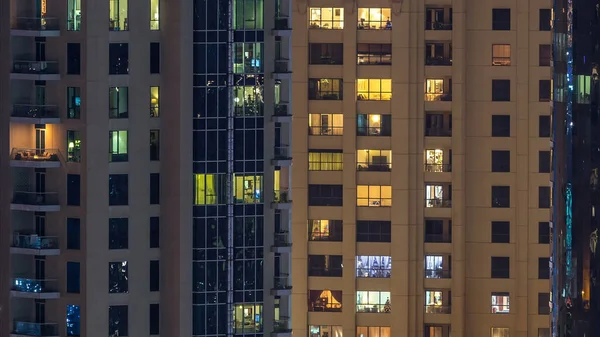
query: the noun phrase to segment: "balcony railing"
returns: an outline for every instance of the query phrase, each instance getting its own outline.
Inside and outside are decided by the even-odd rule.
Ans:
[[[274,289],[279,289],[283,290],[292,288],[291,281],[288,274],[287,276],[275,276],[274,279]]]
[[[357,304],[356,308],[356,312],[359,313],[391,313],[392,308],[390,303],[385,303],[387,304]]]
[[[59,114],[58,107],[53,105],[41,105],[19,104],[14,104],[11,115],[12,117],[23,118],[59,118]]]
[[[16,17],[11,29],[18,30],[41,31],[45,30],[49,31],[56,30],[60,30],[60,27],[58,18],[51,18],[47,17],[43,18],[29,17]]]
[[[22,321],[15,320],[13,323],[12,333],[16,335],[43,337],[59,336],[58,328],[58,324],[52,323],[38,323]]]
[[[452,30],[452,23],[434,22],[426,22],[426,26],[425,30]]]
[[[289,238],[289,233],[286,231],[281,231],[274,233],[274,246],[279,247],[286,247],[291,246],[291,244]]]
[[[339,136],[343,135],[343,127],[341,126],[309,126],[309,135],[335,136]]]
[[[442,172],[450,172],[452,171],[452,167],[451,164],[425,164],[425,172],[437,172],[435,173]]]
[[[426,207],[431,208],[448,208],[452,206],[452,200],[450,199],[435,198],[433,199],[425,199]]]
[[[291,159],[290,150],[289,146],[278,146],[274,148],[274,159]]]
[[[357,170],[360,171],[371,171],[384,172],[391,171],[391,164],[381,164],[367,163],[363,163],[359,162],[358,164],[357,162]]]
[[[451,243],[451,235],[448,233],[444,234],[425,234],[425,243]]]
[[[289,60],[285,59],[276,59],[275,62],[274,72],[277,73],[288,73],[290,72],[289,67]]]
[[[292,331],[289,324],[289,318],[281,316],[279,320],[274,320],[273,323],[273,332],[278,333],[288,333]]]
[[[29,235],[13,234],[12,247],[16,248],[33,249],[59,249],[58,237],[47,236]]]
[[[357,136],[390,136],[389,128],[375,127],[357,127]]]
[[[343,99],[343,95],[342,91],[321,91],[317,92],[309,92],[309,99],[312,100],[341,100]]]
[[[425,136],[432,137],[448,137],[452,136],[452,130],[450,129],[445,128],[441,127],[435,127],[433,128],[426,128],[425,131]]]
[[[451,306],[429,305],[425,305],[425,313],[434,314],[450,314],[451,312]]]
[[[292,115],[289,112],[288,103],[282,103],[284,102],[277,104],[275,104],[274,111],[274,115],[277,116],[288,116]]]
[[[34,293],[42,293],[59,292],[58,284],[57,280],[47,279],[38,279],[18,278],[14,278],[12,282],[11,290],[19,292]]]
[[[38,162],[60,162],[60,153],[58,149],[41,149],[19,148],[14,148],[11,153],[11,160],[19,161]]]
[[[428,66],[451,66],[452,64],[452,58],[448,57],[440,56],[436,56],[432,57],[426,57],[425,61],[425,65]]]
[[[451,270],[437,269],[425,269],[424,273],[424,277],[427,279],[444,279],[451,278]]]
[[[441,101],[452,101],[452,94],[450,93],[425,93],[424,100],[428,102]]]
[[[48,192],[40,193],[38,192],[14,191],[12,203],[15,204],[22,204],[27,205],[40,206],[59,205],[58,193],[54,192]]]
[[[57,61],[36,61],[18,60],[14,60],[13,65],[12,72],[16,74],[34,74],[38,75],[49,74],[59,74],[59,65]]]
[[[274,202],[277,203],[288,203],[292,201],[289,198],[289,190],[287,189],[284,189],[280,190],[274,190]]]

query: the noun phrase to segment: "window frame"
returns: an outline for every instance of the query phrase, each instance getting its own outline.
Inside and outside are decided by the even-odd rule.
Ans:
[[[510,292],[491,292],[491,314],[510,314]],[[506,297],[506,301],[504,301],[505,299]]]
[[[387,114],[370,113],[368,114],[357,114],[357,127],[356,131],[358,136],[383,136],[387,137],[391,136],[392,131],[391,128],[391,115]],[[379,126],[376,126],[376,123],[379,123]],[[362,127],[361,124],[365,124]]]
[[[339,78],[309,78],[308,83],[308,100],[343,100],[343,79]],[[322,86],[328,86],[330,85],[332,89],[323,89]],[[331,81],[331,84],[328,84],[327,81]]]
[[[392,9],[385,7],[359,7],[357,11],[358,15],[357,29],[362,30],[369,30],[373,29],[378,30],[392,30]],[[378,20],[374,20],[373,16],[381,18]]]
[[[357,65],[392,65],[392,49],[391,44],[363,43],[358,43],[356,51],[357,53]]]
[[[356,278],[391,278],[392,270],[392,260],[391,256],[382,256],[360,255],[355,256],[355,262]]]
[[[128,137],[128,130],[109,130],[109,162],[128,162],[128,145],[129,144]],[[123,133],[127,139],[126,142],[125,150],[122,154],[121,151],[122,149],[120,144],[122,140],[121,137]],[[114,144],[115,140],[115,133],[116,135],[116,143],[117,141],[116,149]]]
[[[308,237],[308,241],[320,241],[341,242],[343,239],[343,220],[318,220],[310,219],[307,221]]]
[[[391,292],[387,291],[377,291],[363,290],[361,291],[356,291],[355,306],[356,304],[356,313],[370,313],[374,312],[379,313],[391,313]],[[377,295],[378,299],[376,302],[370,295]],[[366,301],[360,301],[365,294]],[[386,299],[382,299],[386,297]]]
[[[392,167],[392,150],[378,150],[363,149],[359,150],[356,150],[356,167],[357,171],[370,171],[387,172],[391,171]],[[385,163],[377,163],[372,160],[375,158],[383,158],[387,158]],[[366,161],[359,161],[361,157],[366,157]]]
[[[356,196],[356,207],[392,207],[392,189],[391,185],[357,185],[356,188],[357,193]],[[389,191],[389,197],[383,197],[388,193],[385,193]],[[360,196],[366,191],[366,197]],[[370,196],[373,194],[377,195],[379,196]]]
[[[356,242],[391,242],[391,221],[379,220],[356,220]]]
[[[392,79],[373,79],[369,78],[367,79],[356,79],[356,88],[357,92],[356,96],[358,101],[388,101],[392,99]],[[389,83],[389,91],[384,91],[384,87]],[[366,90],[363,88],[366,84]]]
[[[124,119],[128,118],[128,109],[129,103],[128,97],[128,87],[124,86],[125,87],[109,87],[109,107],[108,105],[109,113],[109,119]],[[124,99],[125,103],[125,111],[121,111],[121,103]]]
[[[309,7],[308,14],[309,24],[309,29],[333,29],[335,30],[344,28],[344,7]],[[323,10],[331,10],[331,19],[323,19]],[[336,12],[339,12],[339,15],[335,15]],[[336,21],[336,16],[338,18]]]
[[[491,221],[491,243],[510,243],[510,221]]]
[[[511,81],[508,79],[492,79],[491,92],[491,102],[511,102]]]
[[[511,66],[511,44],[492,44],[492,66]]]
[[[490,265],[491,267],[490,278],[495,279],[510,279],[510,258],[503,256],[492,256]],[[506,267],[502,265],[507,264]]]
[[[343,171],[343,152],[340,150],[309,150],[308,155],[308,171]]]
[[[491,150],[491,173],[507,173],[511,171],[511,150]]]
[[[108,218],[108,250],[125,250],[129,249],[128,242],[129,244],[129,219],[125,217],[119,218]]]
[[[492,8],[492,30],[497,31],[511,31],[512,12],[510,8]],[[508,14],[508,21],[504,18],[500,18],[500,16],[504,16]]]

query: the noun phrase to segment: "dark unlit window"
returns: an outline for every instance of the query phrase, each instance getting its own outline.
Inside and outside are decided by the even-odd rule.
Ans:
[[[153,74],[159,74],[160,72],[160,44],[157,42],[154,42],[150,43],[150,73]]]

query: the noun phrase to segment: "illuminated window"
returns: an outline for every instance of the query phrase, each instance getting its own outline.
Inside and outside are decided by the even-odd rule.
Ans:
[[[220,185],[220,176],[213,174],[194,174],[194,205],[212,205],[217,204],[219,192],[221,192]]]
[[[493,44],[492,47],[492,65],[497,66],[507,66],[511,65],[511,46],[508,44]]]
[[[448,197],[444,195],[444,185],[439,185],[427,184],[425,187],[425,195],[426,207],[451,207],[451,201]]]
[[[357,206],[384,207],[388,207],[392,206],[392,191],[391,186],[365,185],[357,185]]]
[[[128,161],[128,131],[124,130],[117,131],[109,131],[109,157],[111,162],[123,162]]]
[[[444,261],[444,257],[440,255],[426,255],[425,258],[425,278],[450,278],[450,271],[446,266],[445,270]]]
[[[574,96],[577,103],[586,104],[590,104],[591,82],[591,76],[587,75],[575,75],[575,81]]]
[[[391,8],[358,8],[358,29],[392,29],[391,14]]]
[[[391,115],[371,114],[357,114],[357,136],[391,136]]]
[[[309,27],[312,29],[343,29],[344,12],[344,8],[318,8],[310,7],[310,18]]]
[[[264,0],[234,0],[233,9],[233,19],[234,29],[247,29],[251,30],[258,29],[262,29],[264,24],[263,21],[263,12]]]
[[[425,293],[425,313],[449,313],[447,307],[443,303],[443,292],[435,290],[436,291],[426,290]]]
[[[391,337],[391,328],[389,327],[378,327],[374,326],[366,327],[362,327],[358,326],[357,328],[357,332],[356,337]]]
[[[342,312],[342,290],[309,290],[309,294],[308,297],[309,305],[308,312]]]
[[[392,158],[391,154],[391,150],[357,150],[357,170],[362,171],[391,171],[391,162]]]
[[[342,241],[343,229],[342,220],[308,220],[308,231],[309,241]]]
[[[308,85],[308,98],[311,100],[343,100],[343,84],[342,79],[314,79],[310,78]]]
[[[263,305],[259,304],[234,304],[233,315],[233,329],[235,334],[252,333],[263,332],[263,322],[262,313]]]
[[[426,172],[449,172],[449,166],[444,164],[444,151],[441,149],[426,149],[425,152],[426,168],[425,166]]]
[[[67,162],[81,162],[81,137],[79,131],[71,130],[67,130],[67,136],[66,134],[67,144]]]
[[[357,305],[356,311],[359,313],[390,313],[391,309],[390,292],[380,291],[357,291],[356,303]]]
[[[311,325],[310,327],[309,325],[309,336],[312,337],[343,337],[343,331],[342,326],[315,326]],[[388,336],[381,336],[384,337],[390,337]]]
[[[234,60],[233,69],[234,73],[259,73],[263,72],[263,65],[262,61],[263,53],[263,43],[234,43]]]
[[[311,151],[309,153],[309,171],[339,171],[343,170],[343,152],[339,151],[315,152]]]
[[[510,298],[509,293],[503,292],[493,292],[491,296],[491,307],[492,313],[509,313]]]
[[[383,100],[391,100],[392,94],[392,84],[391,79],[357,79],[357,100],[374,100],[378,101]]]
[[[264,102],[262,94],[263,94],[262,87],[259,85],[254,85],[250,86],[236,86],[233,88],[234,102],[234,108],[236,116],[261,116],[263,113],[263,108]]]
[[[77,31],[81,30],[81,0],[68,0],[67,7],[68,16],[67,25],[67,30],[72,31]]]
[[[392,263],[391,256],[356,256],[356,277],[361,278],[391,278]]]
[[[160,26],[159,21],[159,15],[160,11],[159,0],[150,0],[150,30],[159,30]]]
[[[308,123],[309,121],[309,135],[317,135],[338,136],[343,135],[343,114],[309,114]]]
[[[444,90],[444,79],[426,79],[425,96],[425,101],[439,101],[443,100]]]
[[[150,87],[150,117],[154,118],[158,118],[159,116],[159,87],[157,86],[152,86],[154,87]]]
[[[261,203],[263,200],[262,194],[263,192],[263,176],[255,176],[251,175],[243,176],[236,175],[234,179],[235,203]]]
[[[509,328],[491,328],[491,337],[510,337],[509,330]]]
[[[128,31],[128,0],[109,0],[109,31]]]
[[[128,118],[128,87],[109,87],[109,118]]]
[[[81,87],[67,87],[67,119],[80,119],[81,107]]]

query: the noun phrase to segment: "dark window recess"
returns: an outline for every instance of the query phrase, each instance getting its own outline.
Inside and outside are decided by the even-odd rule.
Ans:
[[[510,208],[510,186],[492,186],[491,191],[491,207],[496,208]]]
[[[318,79],[310,78],[308,81],[308,100],[343,100],[343,83],[342,79],[331,78],[323,79]]]
[[[492,101],[499,102],[509,102],[511,97],[510,92],[510,80],[492,80]]]
[[[511,30],[511,10],[507,8],[493,8],[492,11],[492,30]]]
[[[74,250],[79,250],[80,248],[81,237],[80,228],[80,218],[67,218],[66,226],[67,228],[67,249]]]
[[[340,255],[308,255],[308,276],[333,277],[342,277],[342,269],[343,257]]]
[[[128,43],[109,43],[109,75],[121,75],[128,74],[129,70],[129,62]]]
[[[539,120],[538,124],[539,128],[539,137],[545,138],[550,137],[551,133],[551,120],[550,116],[549,116],[543,115],[545,116],[539,116]]]
[[[357,65],[390,65],[392,61],[392,53],[391,44],[374,44],[359,43],[357,46]]]
[[[550,298],[549,293],[538,293],[538,314],[541,315],[548,315],[550,312],[549,304]]]
[[[128,249],[128,218],[109,218],[109,249]]]
[[[67,269],[67,282],[66,289],[67,293],[80,293],[80,262],[67,262],[66,271]]]
[[[67,43],[67,74],[76,75],[80,74],[81,70],[81,47],[79,43]]]
[[[491,278],[510,278],[510,261],[509,257],[491,257]]]
[[[159,248],[160,244],[160,226],[159,228],[160,218],[158,217],[150,217],[149,246],[151,248]]]
[[[343,224],[342,220],[308,220],[308,233],[309,241],[342,241],[343,237]]]
[[[81,182],[80,175],[68,174],[67,177],[67,205],[72,206],[80,206],[81,196]]]
[[[343,206],[343,185],[309,185],[308,196],[308,202],[309,206]]]
[[[549,80],[539,80],[539,93],[538,97],[540,102],[549,102],[551,98],[551,81]]]
[[[343,43],[309,43],[309,60],[310,64],[320,64],[343,65]]]
[[[538,55],[539,61],[539,66],[549,66],[551,65],[552,53],[552,45],[546,44],[542,44],[540,45],[539,46],[539,57]]]
[[[109,293],[128,293],[128,263],[125,261],[120,261],[116,262],[109,262]]]
[[[510,243],[510,221],[492,221],[491,226],[491,243]]]
[[[151,292],[155,292],[160,290],[160,269],[159,260],[151,260],[149,270],[150,274],[149,281],[149,289]]]
[[[551,9],[539,9],[539,30],[542,31],[551,31],[551,22],[552,18],[551,17]]]
[[[539,222],[538,225],[538,243],[541,244],[549,244],[551,235],[550,232],[550,227],[549,222]]]
[[[113,206],[128,205],[128,174],[110,174],[109,177],[109,184],[108,188],[109,200],[109,206]]]
[[[160,72],[160,43],[156,42],[151,42],[150,45],[150,73],[153,74],[159,74]]]
[[[158,173],[154,173],[150,174],[150,204],[160,204],[160,174]]]
[[[549,265],[549,258],[545,257],[542,257],[538,258],[538,279],[545,279],[545,280],[549,279],[550,274]]]
[[[379,221],[373,220],[369,221],[363,220],[358,220],[356,223],[356,242],[391,242],[391,221]]]
[[[511,137],[510,115],[492,115],[492,137]]]
[[[551,204],[551,188],[548,186],[539,186],[538,189],[538,202],[539,208],[550,208]]]
[[[551,152],[549,151],[539,151],[539,157],[538,162],[539,160],[538,171],[540,173],[550,173],[551,169]]]
[[[108,332],[109,336],[129,336],[128,331],[128,305],[118,305],[116,306],[109,306],[108,321],[109,327]]]
[[[444,220],[440,219],[425,219],[425,236],[424,241],[427,243],[451,243],[451,223],[448,227],[447,231],[444,230]]]
[[[149,334],[152,335],[159,335],[160,331],[160,309],[159,304],[150,304],[149,309]]]
[[[510,151],[502,150],[493,150],[491,155],[492,159],[492,172],[510,172]]]

